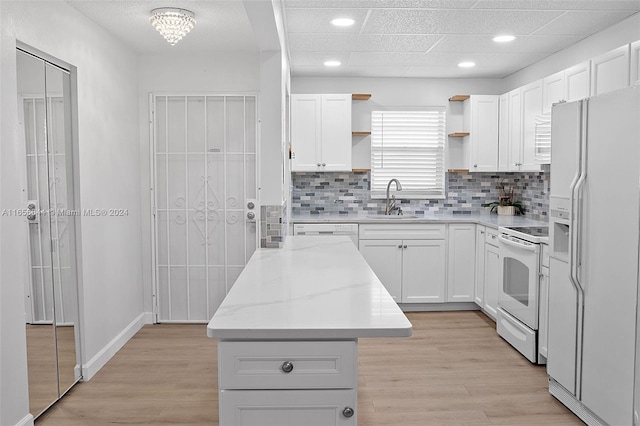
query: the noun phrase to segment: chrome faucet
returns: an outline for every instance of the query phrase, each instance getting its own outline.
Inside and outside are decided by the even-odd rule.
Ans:
[[[385,215],[390,215],[392,211],[397,210],[399,215],[401,215],[402,211],[400,207],[396,207],[395,202],[395,195],[390,199],[389,195],[391,183],[395,182],[397,191],[402,191],[402,186],[398,179],[393,178],[388,182],[386,192],[386,202]]]

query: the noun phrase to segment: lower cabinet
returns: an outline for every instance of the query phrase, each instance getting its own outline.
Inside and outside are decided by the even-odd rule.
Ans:
[[[484,286],[485,264],[485,243],[486,227],[481,225],[477,225],[476,232],[476,248],[475,271],[474,300],[476,304],[482,308],[484,305],[484,292],[485,284]]]
[[[476,250],[475,240],[476,240],[476,224],[450,224],[448,230],[448,259],[447,296],[446,300],[449,302],[474,302],[474,294]]]
[[[223,341],[218,342],[219,384],[219,425],[224,426],[334,426],[357,426],[357,344],[356,340],[332,341]]]
[[[433,225],[429,224],[421,225],[410,224],[402,225],[367,224],[360,225],[359,250],[372,269],[397,303],[441,303],[445,301],[446,270],[446,225]]]
[[[357,400],[357,393],[355,389],[345,390],[221,390],[219,402],[221,416],[220,417],[220,426],[301,426],[357,426],[356,406]]]
[[[485,244],[484,292],[484,304],[483,308],[486,313],[495,320],[497,316],[497,311],[499,294],[502,283],[502,275],[500,253],[497,245],[497,232],[490,232],[488,228],[486,236],[490,239]],[[489,242],[495,240],[496,246]],[[492,240],[491,237],[495,235],[496,237]]]
[[[548,356],[548,320],[549,288],[549,262],[548,245],[542,245],[542,256],[540,282],[539,315],[538,353],[538,355],[544,357],[545,361]]]

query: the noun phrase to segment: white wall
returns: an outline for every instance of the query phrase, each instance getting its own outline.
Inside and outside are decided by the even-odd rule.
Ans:
[[[219,52],[206,55],[178,56],[149,55],[140,57],[138,78],[139,82],[139,142],[140,157],[142,237],[143,245],[143,278],[145,299],[144,304],[145,312],[152,312],[152,245],[151,241],[152,233],[150,194],[151,183],[150,168],[151,149],[149,127],[149,94],[162,92],[177,93],[223,93],[227,94],[255,92],[259,92],[259,54],[255,52]]]
[[[128,209],[128,216],[116,218],[104,217],[82,217],[81,253],[83,264],[80,286],[82,360],[86,375],[90,376],[105,362],[125,339],[118,340],[131,324],[129,334],[142,325],[143,297],[141,257],[138,92],[137,81],[137,59],[126,46],[62,1],[1,1],[1,28],[2,34],[1,61],[2,143],[1,147],[2,177],[2,208],[22,208],[24,203],[22,187],[14,178],[22,173],[26,159],[20,157],[18,148],[22,142],[17,131],[16,39],[77,67],[80,207],[85,209],[108,208]],[[26,243],[23,219],[14,217],[1,217],[0,227],[2,234],[2,296],[0,310],[2,318],[2,381],[0,425],[12,425],[22,420],[28,411],[26,374],[23,287],[26,277]]]
[[[598,56],[621,46],[640,39],[640,12],[624,20],[574,44],[532,65],[505,78],[502,92],[505,93],[513,89],[534,81]]]

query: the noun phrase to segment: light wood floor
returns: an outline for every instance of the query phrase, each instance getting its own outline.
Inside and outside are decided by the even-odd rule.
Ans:
[[[496,335],[494,323],[478,312],[407,313],[414,327],[413,337],[405,339],[361,339],[359,343],[359,393],[358,418],[360,426],[499,425],[583,425],[581,421],[549,395],[544,367],[534,366]],[[144,327],[90,382],[81,383],[37,421],[37,426],[57,426],[126,424],[147,425],[217,425],[217,375],[216,342],[206,337],[205,325],[152,325]]]

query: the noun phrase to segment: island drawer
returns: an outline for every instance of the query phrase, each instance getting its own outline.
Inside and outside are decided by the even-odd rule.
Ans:
[[[427,239],[446,239],[446,225],[442,224],[395,224],[361,224],[359,227],[359,239],[418,239],[422,240]]]
[[[355,388],[357,381],[357,347],[355,341],[221,341],[218,345],[219,379],[219,389],[304,389],[339,388]]]

